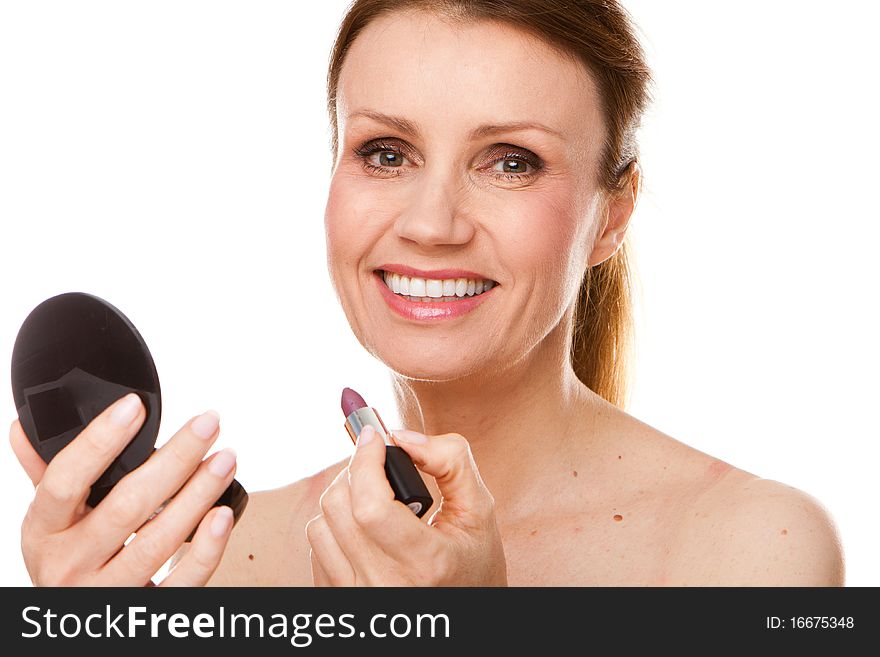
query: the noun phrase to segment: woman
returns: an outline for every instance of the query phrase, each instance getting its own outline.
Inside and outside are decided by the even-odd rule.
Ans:
[[[395,432],[395,439],[426,475],[436,504],[423,521],[395,501],[383,473],[384,444],[365,429],[352,458],[282,489],[255,494],[231,539],[229,509],[207,510],[234,474],[234,455],[225,451],[201,461],[219,431],[216,414],[196,417],[91,512],[83,504],[89,485],[137,430],[144,413],[137,400],[122,400],[98,418],[46,469],[15,424],[11,443],[38,489],[22,529],[25,560],[36,584],[144,584],[202,519],[192,546],[163,584],[271,585],[842,585],[843,556],[833,521],[816,499],[780,483],[764,480],[684,445],[624,413],[630,313],[625,234],[641,188],[635,132],[648,100],[649,73],[625,13],[612,1],[358,0],[344,18],[327,77],[335,162],[325,218],[330,272],[340,301],[358,341],[391,369],[401,418],[410,430]],[[172,502],[153,520],[150,512],[183,486]],[[133,530],[138,536],[118,550]]]

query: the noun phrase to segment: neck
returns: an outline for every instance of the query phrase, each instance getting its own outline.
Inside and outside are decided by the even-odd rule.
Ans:
[[[506,369],[443,382],[420,381],[394,375],[395,396],[403,426],[431,435],[456,432],[467,438],[482,477],[495,499],[499,519],[513,519],[527,516],[545,505],[548,492],[559,487],[559,481],[569,481],[589,446],[594,417],[599,407],[597,396],[578,380],[571,366],[568,351],[568,335],[563,322],[557,328],[559,335],[550,334],[524,358]]]

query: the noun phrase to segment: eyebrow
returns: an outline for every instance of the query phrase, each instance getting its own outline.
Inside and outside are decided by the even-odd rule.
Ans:
[[[558,131],[537,122],[523,121],[482,125],[471,131],[469,139],[473,140],[501,133],[528,130],[539,130],[562,139],[563,135]],[[346,120],[360,116],[366,117],[415,137],[419,137],[421,133],[416,124],[406,119],[389,115],[371,110],[358,110],[347,115]]]

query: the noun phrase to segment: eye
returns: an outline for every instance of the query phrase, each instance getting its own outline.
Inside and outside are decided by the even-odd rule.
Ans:
[[[389,175],[400,175],[404,163],[409,160],[404,154],[403,146],[395,142],[382,139],[370,141],[355,149],[354,153],[362,162],[364,168],[373,173]]]
[[[487,155],[488,162],[479,168],[502,180],[513,182],[526,182],[538,174],[544,166],[542,160],[532,151],[510,144],[496,144]],[[359,158],[364,168],[371,173],[387,176],[402,174],[405,162],[418,164],[422,161],[418,157],[414,159],[409,156],[410,151],[407,145],[396,140],[383,138],[369,141],[354,150],[354,154]]]
[[[493,170],[505,173],[517,174],[530,173],[529,169],[534,168],[529,163],[517,158],[508,158],[498,162],[493,166]]]
[[[489,153],[490,163],[488,170],[495,176],[502,179],[512,181],[523,181],[536,175],[543,167],[543,163],[539,157],[531,151],[509,144],[499,144]]]
[[[378,155],[378,163],[380,166],[397,167],[402,165],[403,158],[399,153],[392,151],[380,151],[376,153],[372,155]]]

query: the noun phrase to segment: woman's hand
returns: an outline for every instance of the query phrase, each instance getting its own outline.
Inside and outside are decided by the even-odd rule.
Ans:
[[[311,548],[311,561],[314,584],[321,586],[507,586],[505,556],[494,512],[494,501],[479,475],[467,441],[457,433],[430,437],[411,431],[394,431],[394,441],[408,453],[420,470],[435,477],[442,496],[441,505],[426,525],[405,506],[396,500],[384,472],[385,444],[368,425],[361,432],[355,452],[350,461],[320,497],[321,513],[307,524],[306,531]]]
[[[35,495],[22,524],[21,541],[25,563],[34,584],[53,586],[144,586],[183,543],[194,527],[199,525],[189,550],[161,586],[204,585],[217,567],[228,540],[233,519],[230,507],[210,509],[234,477],[235,455],[231,450],[223,450],[202,461],[203,457],[220,432],[217,414],[208,412],[192,420],[138,468],[125,476],[93,510],[86,505],[91,486],[137,433],[147,414],[138,395],[129,394],[106,409],[46,465],[30,444],[18,420],[11,426],[10,439],[14,452],[36,488]],[[174,495],[165,508],[151,520],[155,511]],[[134,531],[137,536],[124,545]]]

